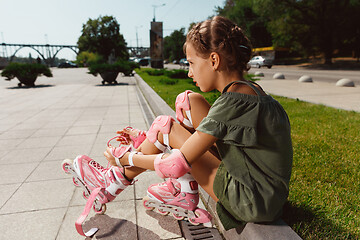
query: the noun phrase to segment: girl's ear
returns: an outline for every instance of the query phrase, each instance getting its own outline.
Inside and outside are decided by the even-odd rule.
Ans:
[[[219,68],[220,62],[220,57],[218,53],[214,52],[213,51],[210,55],[210,59],[213,69],[213,70],[217,70]]]

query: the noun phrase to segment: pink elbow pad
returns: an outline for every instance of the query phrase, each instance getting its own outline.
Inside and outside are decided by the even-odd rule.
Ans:
[[[171,154],[167,157],[163,159],[162,158],[162,154],[157,155],[157,156],[154,162],[154,167],[157,174],[162,178],[178,178],[189,172],[191,168],[187,161],[179,149],[173,149]]]
[[[190,90],[186,90],[185,92],[181,93],[177,96],[175,104],[176,112],[176,117],[178,121],[191,128],[193,128],[191,116],[190,111],[190,104],[188,96],[189,93],[194,93]],[[184,110],[188,119],[185,118],[183,114],[182,110]]]

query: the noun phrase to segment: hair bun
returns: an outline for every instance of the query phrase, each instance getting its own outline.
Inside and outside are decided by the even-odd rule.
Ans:
[[[216,52],[220,54],[227,69],[242,72],[247,69],[247,63],[250,59],[252,51],[251,44],[249,40],[244,34],[243,30],[233,22],[228,19],[221,16],[217,16],[197,24],[189,31],[184,48],[185,49],[186,43],[191,43],[199,54],[205,58],[208,57],[211,52]]]

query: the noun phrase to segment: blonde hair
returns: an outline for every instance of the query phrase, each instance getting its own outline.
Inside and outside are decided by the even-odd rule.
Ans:
[[[209,57],[211,52],[215,52],[218,53],[225,63],[225,67],[229,70],[235,70],[241,73],[249,69],[248,68],[247,64],[251,57],[252,51],[252,47],[250,41],[245,35],[240,27],[228,19],[220,16],[215,16],[215,17],[197,24],[188,32],[185,44],[183,50],[186,54],[186,45],[190,43],[201,57],[205,58]]]

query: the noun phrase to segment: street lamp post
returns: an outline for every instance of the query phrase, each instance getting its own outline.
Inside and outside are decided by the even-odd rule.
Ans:
[[[165,3],[161,5],[152,5],[153,7],[153,13],[154,17],[153,18],[153,22],[157,21],[155,19],[155,9],[159,7],[165,6],[166,4]]]
[[[135,27],[136,29],[136,38],[137,48],[139,48],[138,39],[138,28],[142,28],[142,24],[141,26],[137,26]]]

